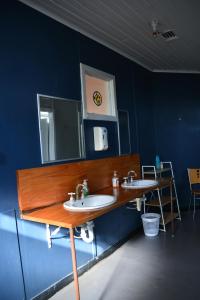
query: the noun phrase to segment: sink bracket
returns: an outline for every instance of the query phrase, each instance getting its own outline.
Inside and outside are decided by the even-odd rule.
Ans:
[[[49,224],[46,224],[46,237],[49,250],[52,246],[52,240],[55,239],[59,238],[63,238],[65,236],[57,237],[56,236],[59,231],[60,231],[61,227],[59,227],[55,228],[52,232]]]

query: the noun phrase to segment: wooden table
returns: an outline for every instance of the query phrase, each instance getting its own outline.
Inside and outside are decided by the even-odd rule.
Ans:
[[[150,187],[141,189],[124,189],[120,187],[114,189],[111,187],[100,190],[97,194],[115,195],[117,199],[115,203],[106,208],[94,211],[88,212],[72,212],[68,211],[63,207],[63,203],[56,204],[43,208],[36,209],[32,211],[20,214],[22,219],[36,222],[68,228],[70,233],[70,237],[72,260],[73,270],[75,289],[76,296],[76,300],[80,300],[80,293],[79,288],[77,267],[76,254],[73,229],[78,226],[105,214],[114,209],[120,207],[124,205],[131,200],[142,197],[142,195],[156,189],[168,186],[172,189],[172,184],[171,180],[160,179],[157,186]],[[171,214],[173,214],[173,202],[171,199]],[[172,219],[172,234],[174,234],[174,223]]]

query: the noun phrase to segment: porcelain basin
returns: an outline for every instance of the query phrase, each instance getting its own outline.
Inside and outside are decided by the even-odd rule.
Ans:
[[[123,183],[122,183],[121,187],[128,189],[136,189],[152,187],[157,185],[159,183],[155,180],[142,179],[140,180],[134,180],[131,182],[125,183],[127,184]]]
[[[72,201],[66,201],[63,205],[65,209],[70,211],[79,212],[89,211],[102,209],[112,204],[116,201],[116,198],[114,196],[108,195],[90,195],[85,198],[76,200],[72,203],[70,202]]]

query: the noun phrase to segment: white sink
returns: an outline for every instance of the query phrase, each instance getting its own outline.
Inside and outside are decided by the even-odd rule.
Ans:
[[[122,183],[121,187],[128,189],[135,189],[146,188],[154,186],[155,186],[159,183],[155,180],[142,179],[140,180],[134,180],[131,182],[126,183]]]
[[[71,201],[66,201],[63,205],[66,210],[68,210],[76,212],[97,210],[102,209],[112,204],[116,201],[116,198],[114,196],[108,195],[90,195],[82,199],[74,200],[73,204]]]

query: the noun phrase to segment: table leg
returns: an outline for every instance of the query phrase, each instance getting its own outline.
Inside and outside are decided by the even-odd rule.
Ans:
[[[74,282],[75,290],[76,300],[80,300],[79,284],[78,279],[77,265],[76,256],[75,244],[74,239],[74,235],[73,228],[71,228],[69,229],[70,233],[71,251],[72,257],[72,264],[73,268]]]

